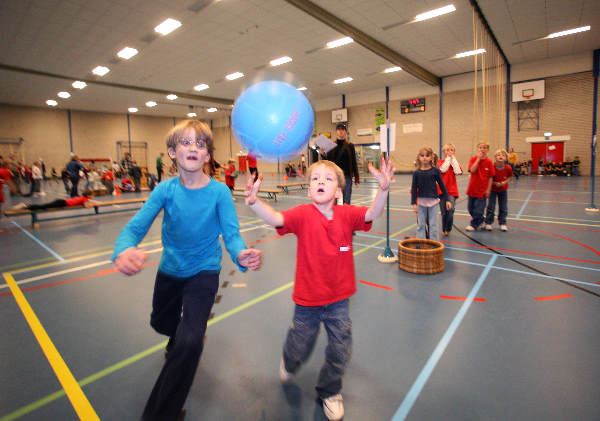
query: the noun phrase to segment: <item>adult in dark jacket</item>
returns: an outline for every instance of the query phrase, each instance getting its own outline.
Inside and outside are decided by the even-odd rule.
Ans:
[[[352,184],[352,178],[354,178],[354,182],[358,185],[360,180],[354,145],[347,140],[347,130],[345,124],[339,122],[336,127],[336,132],[337,138],[336,142],[337,146],[328,152],[325,156],[326,159],[335,163],[343,170],[346,182],[343,192],[343,204],[351,204]]]

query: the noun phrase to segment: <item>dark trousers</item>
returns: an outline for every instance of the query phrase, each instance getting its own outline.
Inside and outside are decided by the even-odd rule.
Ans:
[[[32,210],[41,210],[51,208],[56,208],[65,207],[67,206],[67,202],[63,199],[57,199],[53,201],[48,203],[42,204],[32,204],[27,206],[27,209]]]
[[[493,224],[494,218],[495,207],[496,197],[498,202],[498,221],[499,225],[505,225],[508,212],[507,209],[507,190],[498,192],[492,190],[489,197],[486,211],[486,215],[485,222],[490,225]]]
[[[343,203],[346,204],[350,204],[351,202],[352,188],[352,177],[346,175],[345,178],[345,184],[344,188],[342,192],[343,196]]]
[[[439,203],[442,219],[442,232],[448,232],[448,233],[452,230],[453,224],[453,219],[455,208],[455,202],[457,197],[453,196],[448,196],[448,200],[446,200],[442,197],[440,197],[440,203]],[[450,202],[452,204],[452,208],[449,210],[446,209],[446,202]]]
[[[70,177],[71,185],[72,185],[71,188],[70,196],[72,197],[76,197],[79,195],[78,192],[78,186],[80,178],[79,175],[73,176],[75,175],[71,175]]]
[[[158,167],[157,165],[157,178],[159,183],[161,182],[162,176],[162,167]]]
[[[167,275],[159,271],[156,276],[150,325],[158,332],[174,338],[174,343],[145,407],[142,420],[147,421],[164,421],[177,420],[192,384],[203,348],[204,337],[209,317],[219,285],[219,272],[201,272],[189,278],[178,278]]]
[[[477,229],[484,221],[484,212],[486,204],[486,198],[480,198],[469,196],[468,199],[468,211],[472,218],[470,224],[473,228]]]

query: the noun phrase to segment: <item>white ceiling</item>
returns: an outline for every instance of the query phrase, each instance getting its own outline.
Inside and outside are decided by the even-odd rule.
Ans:
[[[153,89],[234,100],[244,87],[260,76],[280,77],[308,87],[306,94],[313,100],[357,93],[387,86],[429,86],[404,71],[387,74],[381,72],[394,64],[355,42],[336,49],[321,49],[325,44],[344,35],[283,0],[1,0],[0,12],[0,64],[57,75]],[[473,12],[469,0],[312,0],[315,4],[382,44],[439,77],[472,71],[473,59],[448,59],[456,53],[473,49]],[[477,0],[481,9],[510,63],[515,64],[589,52],[600,47],[600,0]],[[217,118],[226,114],[230,106],[193,98],[181,98],[171,103],[161,94],[92,84],[80,91],[72,88],[70,80],[2,69],[0,73],[0,103],[43,106],[47,99],[57,99],[60,108],[94,111],[125,113],[128,107],[136,106],[140,114],[183,117],[191,105],[201,118]],[[399,25],[386,30],[382,27],[409,21],[417,14],[453,3],[457,10],[453,13],[422,22]],[[542,37],[550,33],[591,24],[591,31],[563,38],[513,44]],[[180,20],[184,26],[166,36],[155,35],[153,28],[168,17]],[[115,54],[126,45],[138,49],[140,53],[128,61],[119,59]],[[268,68],[268,61],[285,55],[292,57],[294,61],[274,69]],[[103,64],[112,70],[102,78],[91,75],[91,68]],[[236,71],[243,72],[247,77],[227,82],[223,76]],[[334,85],[332,80],[350,75],[354,80],[348,84]],[[73,96],[67,100],[56,98],[56,92],[68,90]],[[202,82],[211,86],[207,91],[195,92],[192,87]],[[144,106],[147,100],[156,100],[160,105],[151,109]],[[211,115],[205,112],[210,105],[221,110]]]

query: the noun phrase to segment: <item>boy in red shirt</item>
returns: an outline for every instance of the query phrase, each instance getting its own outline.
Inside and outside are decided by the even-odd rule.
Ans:
[[[373,221],[380,216],[384,208],[390,185],[393,181],[394,168],[388,160],[381,159],[381,172],[369,164],[369,170],[379,182],[379,188],[371,207],[361,207],[349,205],[337,205],[337,198],[342,196],[345,179],[343,171],[332,161],[323,160],[311,165],[308,170],[309,193],[312,203],[299,205],[280,213],[256,197],[262,176],[254,184],[249,180],[246,190],[246,204],[268,224],[276,227],[279,234],[294,233],[297,237],[297,259],[294,289],[292,298],[296,305],[292,325],[288,332],[280,365],[280,378],[285,384],[293,379],[293,373],[308,359],[315,344],[322,320],[328,335],[328,343],[325,354],[326,358],[319,375],[316,388],[319,397],[322,401],[324,414],[330,420],[340,420],[344,413],[341,392],[343,371],[351,355],[352,335],[349,313],[349,298],[356,292],[356,285],[352,244],[352,233],[357,230],[369,231]]]
[[[509,182],[513,175],[512,167],[506,164],[508,157],[507,153],[504,149],[500,149],[495,152],[495,160],[494,164],[495,168],[495,173],[486,211],[485,226],[486,230],[491,231],[494,219],[495,203],[497,197],[499,210],[498,213],[498,222],[502,231],[507,231],[506,218],[508,213],[507,208],[507,191]]]
[[[445,159],[439,160],[437,165],[441,172],[441,176],[448,193],[448,198],[444,199],[441,190],[438,185],[438,195],[440,195],[440,209],[442,217],[442,232],[444,236],[448,236],[452,230],[456,199],[459,197],[459,193],[456,179],[456,175],[462,175],[462,169],[455,156],[455,146],[452,144],[445,144],[442,149]],[[448,210],[446,207],[446,201],[448,201],[452,204],[452,208]]]
[[[235,165],[235,160],[231,158],[228,161],[227,165],[224,166],[225,172],[225,183],[230,190],[232,197],[234,196],[235,180],[237,176]],[[232,199],[235,201],[235,198]]]
[[[495,171],[493,163],[487,156],[490,147],[488,142],[480,142],[478,145],[478,153],[469,159],[468,169],[470,173],[470,178],[466,194],[468,195],[468,211],[472,218],[469,225],[466,228],[467,231],[474,231],[483,226],[484,220],[484,212],[486,204],[486,200],[490,194],[492,182]]]

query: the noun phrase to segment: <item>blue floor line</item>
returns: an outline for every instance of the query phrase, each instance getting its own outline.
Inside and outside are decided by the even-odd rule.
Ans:
[[[47,246],[17,223],[16,222],[11,220],[11,223],[18,227],[19,228],[28,236],[32,239],[43,248],[46,250],[56,258],[63,263],[67,261]]]
[[[409,413],[443,354],[447,346],[460,325],[470,306],[488,275],[498,256],[492,255],[486,266],[453,320],[431,355],[407,394],[405,398],[392,418],[392,421],[403,421]]]
[[[528,195],[526,199],[522,205],[520,209],[516,215],[515,219],[519,220],[522,213],[527,205],[530,199],[534,192],[535,191],[531,191]]]

